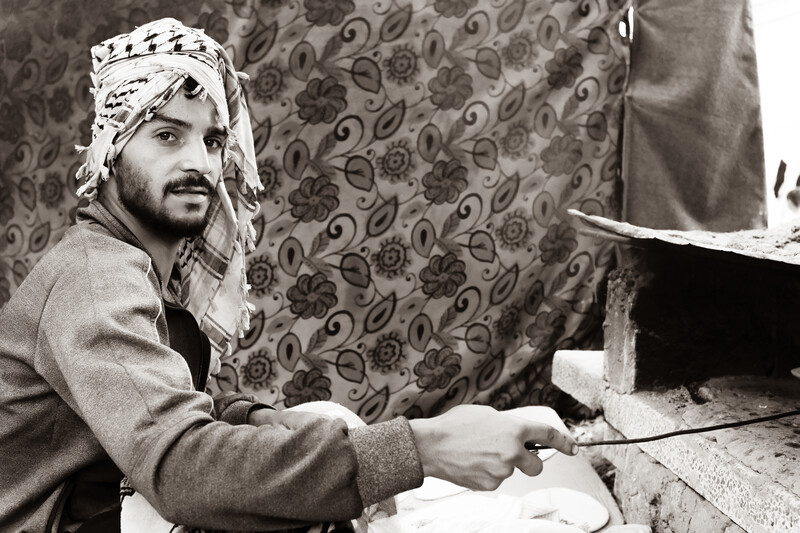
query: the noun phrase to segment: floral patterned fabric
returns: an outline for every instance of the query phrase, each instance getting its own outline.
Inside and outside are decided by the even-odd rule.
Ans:
[[[567,208],[618,219],[618,141],[621,97],[627,74],[628,48],[617,27],[630,0],[436,0],[401,2],[338,0],[185,0],[101,1],[0,0],[0,32],[5,56],[0,81],[0,303],[4,303],[40,257],[74,220],[77,205],[74,176],[80,162],[72,147],[90,142],[91,112],[89,45],[157,18],[171,15],[225,43],[237,68],[252,76],[247,88],[261,182],[256,251],[246,258],[254,312],[249,330],[209,384],[210,391],[243,390],[281,408],[315,400],[335,400],[371,423],[398,415],[431,416],[460,403],[486,403],[499,408],[553,403],[559,394],[548,378],[555,349],[585,346],[600,334],[602,301],[597,293],[612,259],[609,245],[579,234]]]

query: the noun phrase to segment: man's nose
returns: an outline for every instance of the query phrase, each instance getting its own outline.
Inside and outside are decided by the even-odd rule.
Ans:
[[[203,138],[193,138],[184,144],[181,154],[181,170],[185,172],[195,172],[199,174],[204,175],[211,173],[212,169],[212,164],[209,156],[208,149]]]

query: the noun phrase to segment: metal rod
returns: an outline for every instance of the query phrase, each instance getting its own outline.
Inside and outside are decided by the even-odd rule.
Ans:
[[[648,437],[644,437],[629,439],[586,441],[576,443],[580,447],[586,447],[606,445],[613,445],[634,444],[654,441],[682,435],[699,433],[732,428],[774,420],[787,417],[800,415],[800,410],[786,412],[752,419],[705,427],[685,429]],[[526,442],[524,447],[530,451],[538,451],[552,448],[553,447]]]

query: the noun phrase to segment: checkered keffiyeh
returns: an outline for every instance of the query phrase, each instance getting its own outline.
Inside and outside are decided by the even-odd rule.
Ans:
[[[241,84],[248,76],[236,71],[225,49],[201,30],[186,27],[177,20],[166,18],[143,25],[128,34],[116,36],[92,48],[94,93],[96,117],[93,126],[93,140],[89,147],[76,147],[86,153],[86,160],[75,177],[86,182],[77,190],[79,195],[94,199],[101,182],[107,179],[116,157],[141,124],[151,118],[182,86],[188,76],[199,83],[200,98],[210,98],[215,107],[220,124],[227,128],[228,139],[224,152],[225,170],[210,208],[210,221],[202,236],[187,242],[183,248],[178,262],[181,278],[177,291],[183,304],[198,319],[201,328],[209,337],[213,350],[212,373],[219,368],[219,357],[230,349],[230,338],[248,329],[250,312],[254,309],[247,301],[248,285],[246,280],[245,249],[252,251],[255,232],[251,220],[258,210],[255,192],[262,188],[258,177],[249,115]],[[225,182],[236,186],[233,199],[226,189]]]

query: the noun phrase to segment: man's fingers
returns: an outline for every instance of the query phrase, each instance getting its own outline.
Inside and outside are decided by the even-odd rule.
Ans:
[[[576,441],[570,436],[559,431],[555,428],[546,424],[534,422],[526,426],[527,431],[525,441],[528,442],[551,447],[558,450],[567,455],[576,455],[578,452],[578,447]]]
[[[517,468],[527,475],[530,476],[537,476],[543,471],[543,464],[537,453],[531,452],[525,450],[522,456],[521,462],[517,466]]]

